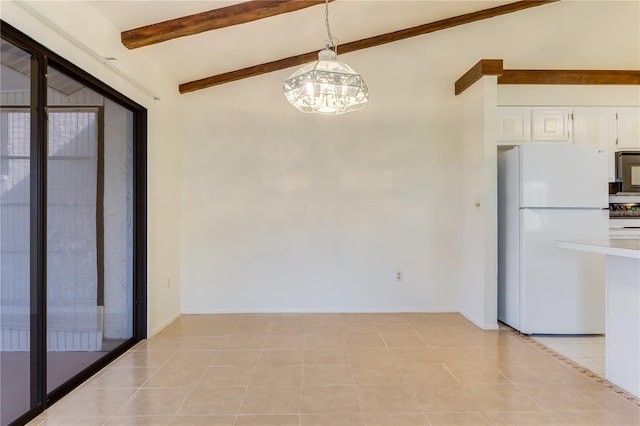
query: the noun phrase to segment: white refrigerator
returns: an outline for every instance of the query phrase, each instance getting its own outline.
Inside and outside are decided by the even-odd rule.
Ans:
[[[498,155],[498,319],[525,334],[599,334],[605,331],[605,275],[604,256],[564,249],[556,247],[556,240],[608,239],[608,176],[607,153],[598,147],[567,144],[533,143],[518,146]]]

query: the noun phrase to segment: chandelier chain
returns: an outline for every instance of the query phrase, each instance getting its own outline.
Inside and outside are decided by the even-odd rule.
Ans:
[[[325,0],[325,23],[327,31],[328,37],[329,46],[333,51],[337,53],[337,51],[332,34],[330,29],[329,20],[329,11],[328,4],[329,0]]]

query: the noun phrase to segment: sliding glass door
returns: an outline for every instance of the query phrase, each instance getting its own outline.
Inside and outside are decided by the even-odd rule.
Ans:
[[[47,390],[51,391],[133,336],[133,270],[132,259],[133,237],[133,183],[132,152],[133,142],[132,113],[51,67],[47,72],[49,83],[47,149],[47,366]]]
[[[1,39],[0,44],[2,59],[0,106],[0,385],[0,422],[3,426],[31,409],[31,354],[30,349],[31,325],[31,243],[30,239],[31,189],[31,116],[29,107],[31,80],[30,66],[32,59],[30,54]],[[23,74],[5,66],[4,62],[25,64]],[[26,100],[27,107],[15,106],[18,97]]]
[[[0,168],[1,180],[0,211],[0,317],[1,357],[0,386],[1,408],[0,425],[23,422],[72,389],[146,335],[145,250],[146,123],[145,110],[2,23]]]

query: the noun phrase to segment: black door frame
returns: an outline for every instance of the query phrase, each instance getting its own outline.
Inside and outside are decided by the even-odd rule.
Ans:
[[[61,398],[133,346],[137,342],[146,338],[147,332],[147,157],[147,109],[118,92],[7,23],[0,20],[1,37],[32,55],[31,68],[31,138],[30,235],[30,272],[31,394],[31,409],[11,424],[22,425],[34,418],[50,405]],[[46,272],[47,163],[47,70],[49,66],[61,71],[105,97],[133,112],[133,300],[133,336],[90,366],[82,370],[52,392],[47,393],[46,300],[47,289]]]

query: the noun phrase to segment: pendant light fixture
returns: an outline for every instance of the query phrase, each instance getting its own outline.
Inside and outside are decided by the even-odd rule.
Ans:
[[[329,27],[328,8],[328,0],[325,0],[325,22],[328,38],[328,45],[318,53],[318,61],[305,65],[292,74],[283,84],[284,95],[291,104],[299,110],[306,113],[313,113],[331,115],[335,115],[361,109],[368,103],[368,89],[361,76],[348,65],[337,60],[337,50]]]

